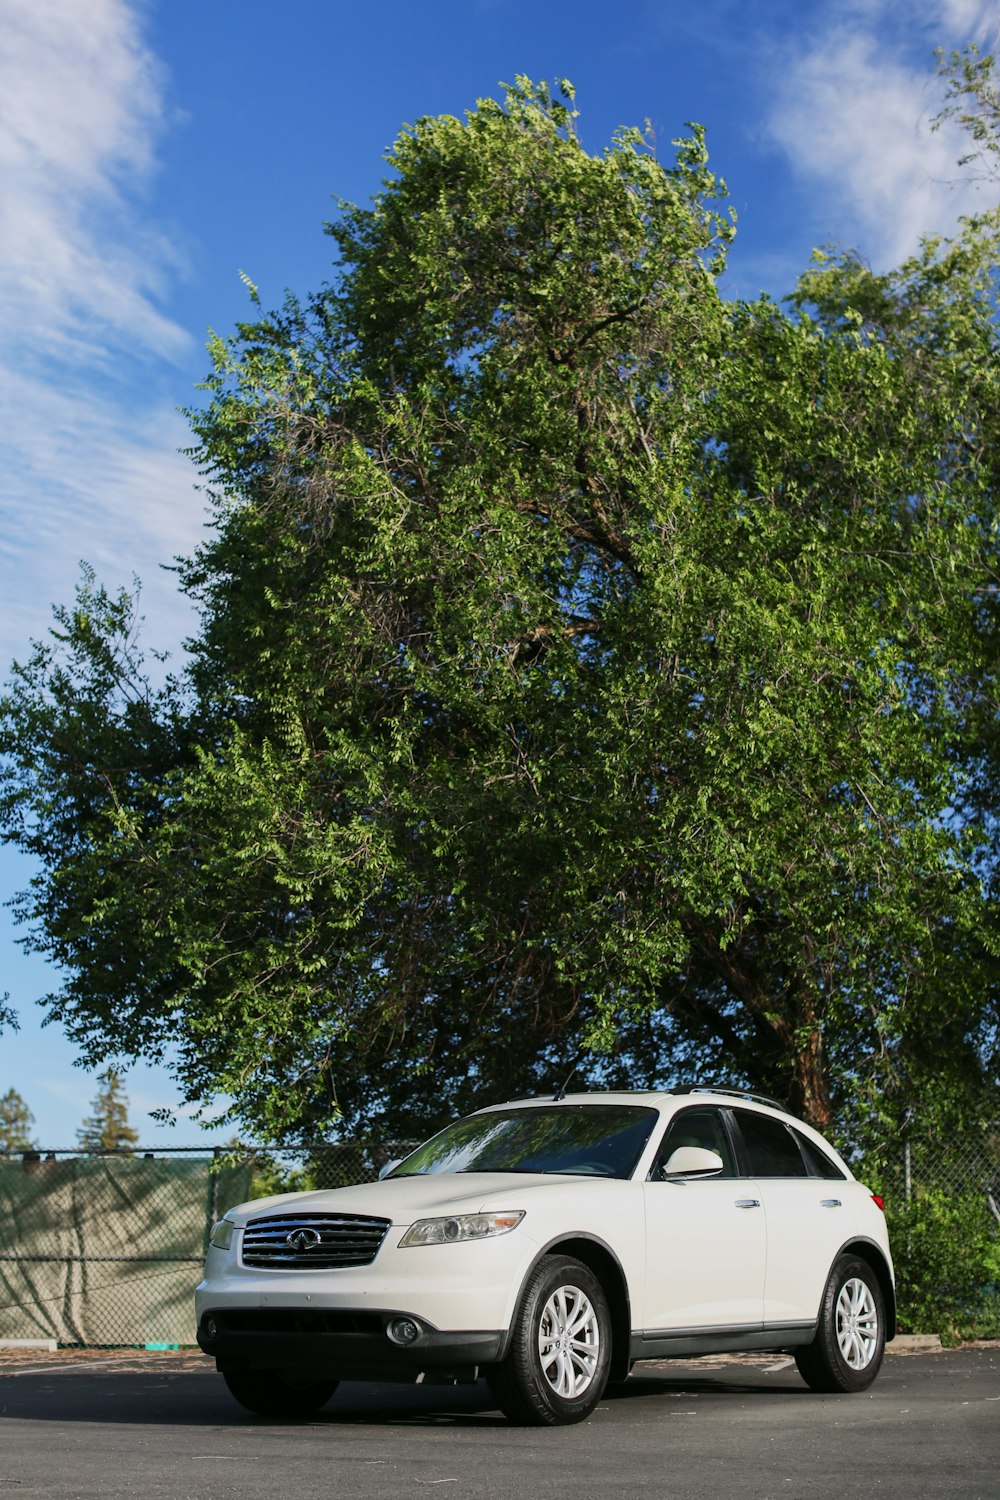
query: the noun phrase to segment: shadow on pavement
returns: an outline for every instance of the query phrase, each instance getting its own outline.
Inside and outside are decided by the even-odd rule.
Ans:
[[[189,1428],[339,1426],[348,1425],[509,1426],[495,1407],[484,1380],[470,1387],[344,1383],[324,1410],[304,1421],[278,1421],[256,1417],[239,1407],[212,1368],[187,1360],[180,1364],[120,1363],[111,1367],[79,1368],[56,1365],[34,1369],[0,1366],[0,1420],[149,1424]],[[638,1372],[606,1393],[601,1406],[654,1398],[669,1406],[678,1399],[756,1398],[808,1394],[793,1368],[776,1373],[731,1366],[702,1375],[680,1368],[675,1374]]]

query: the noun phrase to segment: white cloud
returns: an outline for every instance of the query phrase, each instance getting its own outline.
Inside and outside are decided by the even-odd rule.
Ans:
[[[948,28],[958,35],[958,41],[989,39],[990,31],[995,31],[997,24],[997,7],[983,0],[939,0],[938,5],[931,0],[924,0],[923,9],[931,20],[936,20],[938,14]]]
[[[193,347],[189,335],[161,306],[180,259],[144,204],[166,111],[160,66],[142,42],[137,7],[126,0],[0,0],[0,329],[0,680],[12,656],[24,657],[28,639],[47,630],[51,602],[70,602],[83,557],[111,587],[143,577],[146,612],[156,623],[151,635],[162,644],[174,643],[191,622],[170,578],[157,566],[190,549],[199,534],[202,510],[190,464],[176,452],[188,435],[172,404],[158,408],[146,391],[167,385],[171,363]]]
[[[996,22],[996,5],[989,0],[836,0],[824,7],[828,20],[840,24],[851,17],[860,17],[871,23],[886,21],[895,27],[900,38],[919,29],[928,29],[951,33],[957,37],[956,45],[962,45],[967,40],[980,40]]]
[[[154,304],[174,255],[165,236],[140,226],[128,197],[151,171],[163,110],[158,66],[140,41],[134,11],[121,0],[0,0],[0,170],[5,184],[0,206],[0,346],[8,349],[27,339],[33,351],[67,345],[78,355],[108,339],[170,355],[185,345],[188,337]]]
[[[957,161],[964,148],[963,138],[950,126],[932,132],[931,123],[942,99],[933,71],[933,48],[939,45],[950,51],[974,39],[989,45],[1000,23],[1000,5],[976,0],[853,0],[824,12],[823,24],[800,37],[796,50],[777,58],[766,129],[805,184],[810,184],[817,238],[851,239],[877,264],[893,263],[916,250],[921,234],[952,231],[961,215],[984,208],[986,201],[975,183],[961,181]]]
[[[50,605],[71,602],[83,559],[94,565],[99,579],[110,587],[130,585],[133,573],[142,578],[142,608],[149,622],[148,641],[164,648],[175,646],[194,624],[189,606],[177,593],[174,578],[159,567],[190,551],[202,532],[203,504],[194,487],[197,476],[189,460],[178,451],[190,436],[181,417],[172,411],[154,411],[128,421],[119,409],[85,389],[55,391],[38,380],[0,368],[0,455],[5,466],[5,507],[12,521],[0,527],[0,575],[3,579],[4,607],[0,622],[0,678],[12,658],[25,658],[29,639],[43,636],[51,620]]]

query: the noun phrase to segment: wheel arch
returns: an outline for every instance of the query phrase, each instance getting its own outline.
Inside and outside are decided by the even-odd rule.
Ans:
[[[514,1307],[520,1306],[525,1287],[541,1262],[556,1253],[571,1256],[586,1265],[600,1282],[608,1301],[612,1327],[612,1347],[609,1379],[616,1382],[626,1379],[630,1368],[631,1310],[627,1279],[618,1258],[607,1244],[595,1236],[580,1232],[563,1235],[544,1245],[535,1256],[525,1274]],[[501,1351],[501,1357],[506,1354],[512,1330],[508,1328]]]
[[[883,1250],[873,1241],[862,1237],[849,1240],[841,1249],[839,1255],[854,1255],[866,1262],[877,1276],[884,1301],[886,1317],[886,1341],[895,1338],[897,1313],[895,1291],[893,1277]]]

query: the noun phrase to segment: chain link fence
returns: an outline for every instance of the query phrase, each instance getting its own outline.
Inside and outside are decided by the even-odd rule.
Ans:
[[[266,1146],[125,1151],[103,1155],[61,1150],[0,1153],[0,1340],[51,1339],[62,1345],[100,1346],[193,1345],[193,1296],[213,1223],[237,1202],[281,1192],[346,1186],[375,1179],[384,1164],[407,1153],[414,1143],[319,1143],[292,1149]],[[951,1337],[1000,1337],[1000,1132],[999,1128],[971,1139],[943,1141],[913,1132],[853,1166],[856,1175],[885,1197],[897,1274],[901,1329]]]
[[[855,1174],[885,1198],[897,1283],[900,1324],[902,1331],[939,1333],[946,1341],[1000,1337],[1000,1126],[987,1127],[975,1134],[943,1136],[924,1130],[916,1120],[906,1132],[852,1165]]]
[[[213,1222],[236,1203],[278,1192],[342,1186],[375,1179],[382,1165],[409,1149],[407,1145],[321,1144],[294,1149],[262,1147],[137,1149],[97,1155],[75,1150],[36,1150],[0,1155],[0,1340],[51,1339],[64,1346],[167,1346],[194,1344],[193,1290],[199,1278]]]
[[[899,1211],[936,1195],[958,1202],[976,1198],[1000,1226],[1000,1129],[999,1125],[976,1135],[945,1138],[915,1130],[903,1134],[852,1162],[853,1173],[885,1197],[891,1209]]]

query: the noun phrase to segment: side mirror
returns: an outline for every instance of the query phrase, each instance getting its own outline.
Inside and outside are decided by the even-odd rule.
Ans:
[[[382,1166],[378,1173],[378,1180],[381,1180],[388,1176],[393,1170],[400,1165],[402,1158],[396,1158],[389,1161]]]
[[[724,1168],[723,1160],[716,1152],[700,1147],[682,1146],[675,1149],[662,1169],[662,1177],[668,1180],[706,1177],[720,1173]]]

